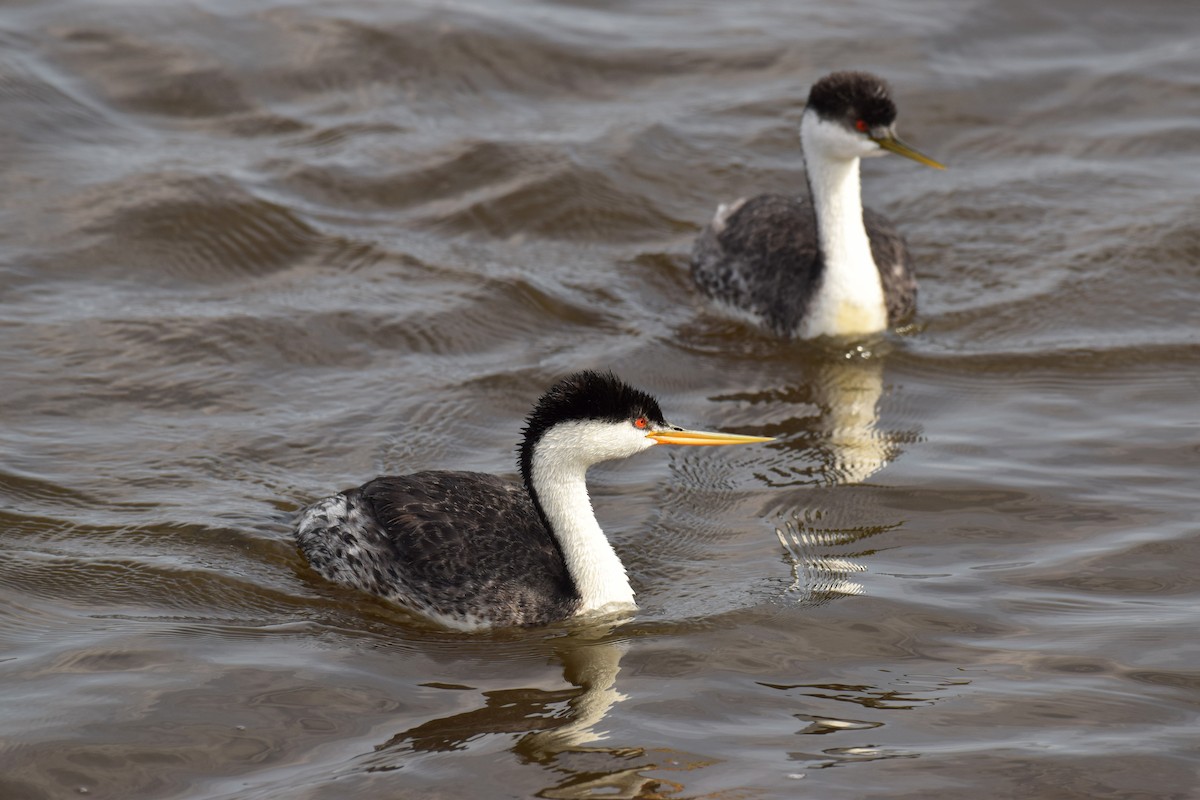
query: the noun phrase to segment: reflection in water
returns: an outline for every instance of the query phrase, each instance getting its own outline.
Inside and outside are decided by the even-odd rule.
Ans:
[[[791,560],[792,582],[786,591],[801,593],[809,604],[820,605],[838,595],[859,595],[866,592],[861,584],[847,579],[850,574],[866,571],[866,567],[848,558],[840,558],[824,554],[825,549],[830,545],[839,545],[852,540],[837,531],[817,530],[789,519],[782,527],[776,528],[776,534]]]
[[[818,444],[829,482],[839,484],[855,484],[864,481],[888,463],[896,449],[895,444],[877,428],[880,400],[883,394],[883,358],[860,345],[839,358],[835,356],[822,360],[813,378],[816,400],[822,411],[820,422],[825,442]]]
[[[801,384],[771,393],[769,399],[758,395],[740,398],[761,406],[765,401],[791,409],[788,417],[778,423],[783,444],[764,479],[774,487],[804,488],[800,505],[794,492],[777,496],[767,513],[779,519],[775,531],[793,573],[787,591],[806,605],[821,605],[839,596],[864,594],[865,585],[851,578],[867,569],[855,559],[866,553],[855,543],[898,527],[898,522],[865,525],[852,518],[854,495],[836,491],[835,487],[861,484],[897,457],[901,442],[911,437],[912,433],[883,431],[879,425],[880,404],[884,394],[885,342],[878,351],[859,344],[851,348],[813,347],[799,366]],[[813,484],[829,491],[839,502],[826,508],[814,508]]]
[[[368,771],[400,770],[414,754],[467,749],[470,744],[489,734],[523,734],[510,749],[524,762],[539,764],[564,776],[562,781],[537,793],[547,798],[578,798],[600,796],[619,798],[641,797],[656,790],[661,781],[640,774],[655,765],[647,763],[632,765],[629,760],[645,755],[643,748],[596,745],[607,737],[606,731],[596,729],[613,706],[627,698],[615,688],[621,658],[628,648],[628,640],[611,640],[612,627],[573,632],[556,643],[555,653],[563,665],[563,676],[574,688],[549,691],[528,687],[483,692],[483,707],[432,720],[396,734],[365,761]],[[578,768],[564,760],[569,754],[587,754],[591,757]],[[455,686],[446,688],[462,690],[470,687]]]
[[[880,403],[884,393],[884,372],[885,352],[860,345],[847,349],[826,348],[813,353],[802,376],[803,385],[787,393],[817,408],[816,417],[801,418],[796,441],[807,450],[805,461],[816,459],[816,483],[827,486],[858,484],[864,482],[896,457],[905,434],[893,435],[879,428]]]
[[[886,431],[879,426],[880,405],[885,393],[884,372],[886,356],[886,341],[876,346],[835,347],[815,345],[787,363],[788,384],[778,385],[779,364],[775,363],[760,379],[771,388],[726,394],[712,399],[738,402],[750,409],[758,431],[779,437],[779,445],[774,448],[775,458],[763,462],[763,480],[772,487],[861,484],[897,457],[901,445],[914,437],[911,431]]]
[[[848,552],[850,546],[881,533],[898,528],[900,524],[847,527],[836,527],[825,521],[826,513],[818,510],[796,511],[775,530],[791,564],[792,582],[787,591],[797,593],[805,605],[821,605],[839,596],[864,594],[866,590],[862,584],[849,579],[851,575],[865,572],[868,568],[855,559],[866,554],[859,551]]]
[[[775,684],[760,682],[762,686],[802,698],[854,704],[870,712],[917,709],[931,706],[956,692],[959,687],[969,684],[968,679],[923,675],[902,675],[893,679],[890,686],[832,683]],[[819,749],[789,751],[786,756],[790,762],[800,762],[808,769],[821,769],[847,763],[921,757],[921,752],[911,749],[878,746],[861,737],[865,732],[884,727],[884,721],[802,712],[793,715],[805,725],[794,733],[806,736],[838,735],[839,746],[824,746]],[[857,743],[845,742],[846,737],[859,739]],[[833,742],[823,739],[822,745]]]

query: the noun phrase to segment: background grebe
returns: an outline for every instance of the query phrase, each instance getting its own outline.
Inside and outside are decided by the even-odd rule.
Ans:
[[[379,478],[311,505],[300,513],[295,527],[298,544],[316,571],[327,579],[383,597],[453,628],[472,630],[494,626],[543,624],[580,614],[634,608],[634,595],[623,566],[594,517],[585,482],[587,468],[598,462],[627,457],[658,444],[721,445],[768,441],[762,437],[685,430],[666,423],[655,399],[610,375],[585,370],[561,380],[540,398],[528,418],[518,460],[523,486],[480,472],[433,471]]]
[[[702,291],[722,305],[781,336],[806,338],[824,335],[857,335],[878,332],[914,312],[917,289],[904,239],[884,216],[861,207],[860,158],[894,152],[940,170],[942,165],[907,146],[895,137],[896,109],[885,81],[863,72],[837,72],[824,77],[813,86],[801,118],[800,133],[811,200],[781,195],[762,195],[722,205],[696,241],[692,256],[692,276]]]

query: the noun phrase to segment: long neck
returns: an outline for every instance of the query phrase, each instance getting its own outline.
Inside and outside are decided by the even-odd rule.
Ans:
[[[818,140],[830,134],[831,123],[822,122],[814,115],[806,114],[800,127],[823,269],[805,319],[806,335],[846,335],[875,332],[887,327],[887,317],[882,284],[872,255],[863,217],[859,158],[842,158],[829,155]]]
[[[580,461],[567,442],[550,430],[537,444],[533,450],[527,485],[560,547],[569,573],[581,597],[580,613],[634,606],[634,594],[623,565],[597,521],[590,502],[586,484],[587,464]]]

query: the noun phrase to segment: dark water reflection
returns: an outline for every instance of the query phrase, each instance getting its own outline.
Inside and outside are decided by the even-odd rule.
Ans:
[[[1185,798],[1197,794],[1199,530],[1195,521],[1200,283],[1193,130],[1200,105],[1194,10],[1181,3],[636,4],[232,3],[98,5],[59,0],[0,8],[0,654],[0,798],[757,797]],[[675,422],[777,436],[767,447],[653,454],[593,471],[594,504],[632,576],[642,610],[620,623],[462,637],[322,582],[294,551],[287,520],[305,501],[379,473],[442,467],[514,473],[513,443],[532,398],[565,371],[606,366],[654,392]],[[910,327],[874,341],[782,344],[711,313],[691,289],[685,266],[691,238],[718,203],[751,191],[792,191],[803,182],[795,130],[805,89],[822,72],[847,66],[878,70],[897,86],[902,134],[952,167],[943,174],[884,159],[865,165],[866,197],[907,231],[921,274],[921,313]]]

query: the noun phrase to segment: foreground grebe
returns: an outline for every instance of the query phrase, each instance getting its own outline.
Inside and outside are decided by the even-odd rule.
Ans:
[[[703,292],[722,305],[781,336],[804,338],[826,335],[861,335],[881,331],[910,315],[915,310],[917,289],[904,239],[884,216],[861,206],[860,159],[894,152],[940,170],[943,166],[896,139],[894,128],[896,109],[885,81],[863,72],[837,72],[824,77],[812,87],[799,127],[811,201],[785,195],[763,195],[722,205],[693,245],[692,277]]]
[[[316,503],[300,512],[295,528],[299,546],[317,572],[332,581],[378,595],[448,626],[468,630],[499,626],[543,624],[581,614],[634,609],[634,594],[622,564],[594,517],[585,482],[587,468],[602,461],[627,457],[658,444],[721,445],[769,441],[763,437],[683,430],[665,422],[655,399],[609,375],[586,370],[563,379],[540,398],[528,418],[518,460],[523,486],[486,473],[434,471],[379,478]]]

